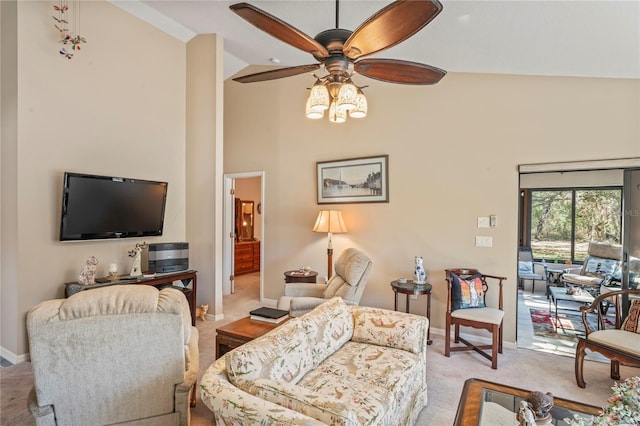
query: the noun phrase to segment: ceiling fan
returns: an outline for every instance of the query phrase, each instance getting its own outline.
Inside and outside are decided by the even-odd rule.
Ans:
[[[288,77],[314,71],[324,66],[329,75],[317,78],[314,88],[320,86],[327,89],[332,103],[338,98],[338,93],[344,86],[348,86],[353,96],[361,92],[362,87],[352,85],[351,76],[355,73],[385,82],[415,85],[428,85],[436,83],[446,74],[444,70],[424,64],[394,59],[363,58],[398,44],[415,34],[435,18],[442,11],[442,4],[437,0],[397,0],[382,8],[353,31],[339,28],[339,0],[336,0],[336,28],[323,31],[313,38],[276,17],[247,3],[240,3],[229,6],[231,10],[259,29],[288,44],[311,54],[320,63],[288,67],[241,76],[232,80],[244,83],[258,82]],[[336,110],[351,110],[356,108],[355,101],[345,103],[335,102]],[[315,105],[316,112],[329,108],[329,103],[323,100],[320,106]],[[307,107],[309,117],[309,101]]]

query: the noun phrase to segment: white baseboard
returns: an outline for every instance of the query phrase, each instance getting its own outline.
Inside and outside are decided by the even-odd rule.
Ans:
[[[29,353],[18,355],[9,350],[5,348],[0,346],[0,356],[13,364],[17,364],[22,362],[26,362],[30,360],[30,358]]]

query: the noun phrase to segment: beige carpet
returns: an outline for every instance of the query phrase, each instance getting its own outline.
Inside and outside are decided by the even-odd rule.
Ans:
[[[575,384],[573,359],[526,349],[515,350],[505,349],[498,362],[498,370],[492,370],[488,361],[473,352],[454,353],[449,359],[443,355],[443,337],[431,334],[435,343],[429,348],[427,376],[429,403],[419,416],[416,425],[452,425],[463,386],[467,378],[475,377],[526,389],[550,392],[557,396],[599,406],[603,405],[610,394],[614,381],[609,378],[609,365],[601,362],[585,362],[586,389],[580,389]],[[200,335],[201,376],[215,358],[215,328],[246,315],[249,310],[262,305],[257,300],[258,288],[255,282],[257,273],[237,278],[235,294],[224,299],[225,320],[217,322],[209,321],[197,323]],[[26,400],[33,381],[30,363],[24,363],[0,369],[1,386],[0,425],[35,425],[26,409]],[[197,405],[192,411],[192,426],[215,425],[212,414],[198,398]],[[621,367],[622,378],[640,374],[640,368]]]

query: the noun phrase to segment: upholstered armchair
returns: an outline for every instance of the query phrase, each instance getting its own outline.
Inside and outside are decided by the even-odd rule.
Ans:
[[[297,317],[309,312],[322,303],[339,295],[347,304],[358,305],[368,280],[372,266],[372,262],[366,254],[354,248],[349,248],[342,253],[335,263],[335,274],[327,284],[287,283],[285,287],[285,294],[279,298],[277,308],[289,311],[290,316]]]
[[[562,281],[565,286],[575,286],[580,287],[586,290],[596,297],[600,294],[600,287],[607,277],[613,277],[620,281],[621,273],[622,246],[615,244],[598,243],[593,241],[589,243],[588,254],[581,269],[576,271],[568,269],[562,276]]]
[[[190,418],[190,402],[195,401],[195,386],[199,367],[198,330],[192,326],[188,302],[181,291],[171,288],[159,290],[151,286],[139,285],[116,285],[80,292],[68,298],[45,301],[36,306],[27,314],[27,329],[34,376],[34,387],[29,396],[29,409],[38,425],[90,425],[94,424],[145,425],[188,425]]]

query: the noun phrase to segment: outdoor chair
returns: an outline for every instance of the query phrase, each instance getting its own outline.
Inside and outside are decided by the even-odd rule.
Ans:
[[[502,353],[503,339],[503,282],[507,278],[484,274],[475,269],[465,268],[445,269],[448,292],[445,333],[445,356],[449,357],[451,352],[473,350],[492,362],[491,369],[497,369],[497,359],[498,353]],[[492,345],[477,345],[470,342],[460,336],[460,325],[489,331],[492,335]],[[489,307],[486,296],[489,289],[487,279],[497,280],[497,308]],[[451,325],[454,325],[454,343],[461,343],[465,346],[451,346]],[[491,355],[486,351],[491,349]]]
[[[542,281],[546,284],[545,293],[548,297],[549,292],[548,289],[549,284],[548,273],[546,265],[540,262],[535,262],[530,247],[520,247],[518,257],[518,273],[519,287],[524,290],[524,280],[532,280],[532,293],[534,293],[536,281]]]
[[[621,271],[622,249],[622,245],[594,242],[589,242],[588,255],[579,271],[569,269],[562,274],[562,281],[564,286],[574,286],[579,287],[587,291],[596,297],[600,294],[600,286],[607,280],[613,279],[619,281],[621,280]]]
[[[584,337],[578,336],[575,361],[575,376],[577,384],[580,388],[585,388],[586,384],[583,377],[583,367],[586,350],[597,352],[610,359],[610,377],[614,380],[620,380],[620,364],[631,366],[640,367],[640,289],[626,289],[599,295],[588,307],[581,307],[582,317],[586,332]],[[604,299],[611,300],[615,308],[615,329],[605,329],[604,325],[603,316],[599,308]],[[587,320],[587,314],[596,312],[598,316],[599,330],[592,330]],[[630,306],[625,319],[622,312],[628,311],[622,306],[625,298],[629,298]]]
[[[277,305],[278,309],[289,311],[290,317],[297,317],[309,312],[321,304],[336,296],[341,297],[348,305],[358,305],[371,272],[372,262],[366,254],[354,248],[350,248],[341,253],[335,264],[335,273],[327,284],[289,283],[285,284],[285,294],[279,298]]]

